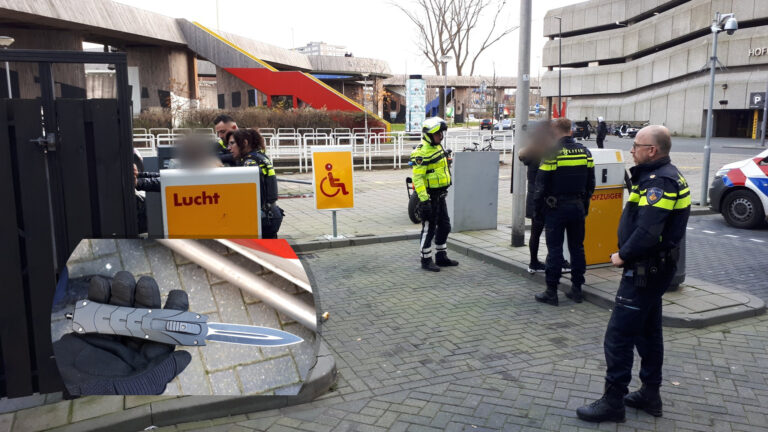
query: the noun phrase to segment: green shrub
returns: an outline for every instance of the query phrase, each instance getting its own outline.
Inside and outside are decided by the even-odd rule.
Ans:
[[[332,111],[321,109],[303,108],[299,109],[283,110],[260,107],[251,107],[246,109],[234,110],[202,109],[185,111],[180,127],[193,128],[211,128],[215,117],[221,114],[227,114],[235,120],[239,127],[260,128],[355,128],[363,128],[365,121],[364,114],[360,112]],[[368,116],[368,128],[384,127],[383,123]]]

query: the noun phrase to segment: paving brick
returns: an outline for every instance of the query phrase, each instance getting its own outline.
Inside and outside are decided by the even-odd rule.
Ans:
[[[258,394],[266,391],[272,389],[293,384],[299,381],[299,377],[294,363],[291,357],[282,357],[245,366],[240,366],[236,369],[245,394]]]
[[[50,428],[61,426],[67,423],[71,407],[71,401],[63,401],[57,403],[23,410],[16,412],[13,427],[14,431],[34,432]]]
[[[71,421],[75,422],[90,418],[117,412],[123,410],[124,404],[124,396],[92,396],[76,399],[72,401],[72,414]]]

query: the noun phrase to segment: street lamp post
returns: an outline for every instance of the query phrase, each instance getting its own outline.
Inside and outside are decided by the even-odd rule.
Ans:
[[[713,108],[715,75],[718,61],[717,56],[717,45],[718,33],[724,30],[730,35],[734,33],[738,28],[738,23],[733,13],[725,14],[721,14],[717,12],[711,28],[713,36],[713,41],[712,54],[710,68],[710,88],[707,116],[706,138],[704,148],[701,189],[700,201],[700,205],[704,207],[707,203],[708,182],[711,146],[710,145],[712,133],[713,121]]]
[[[447,96],[446,98],[447,86],[447,63],[452,60],[452,56],[446,55],[442,55],[441,60],[443,69],[444,81],[444,86],[442,94],[443,108],[442,112],[443,114],[443,118],[445,121],[446,114]]]
[[[558,16],[554,16],[553,18],[559,20],[559,32],[558,36],[559,46],[558,74],[558,113],[561,118],[562,116],[561,112],[562,108],[561,94],[562,80],[562,17]]]
[[[5,63],[6,77],[7,81],[8,97],[10,100],[12,97],[12,90],[11,83],[9,62],[7,60]],[[0,36],[0,45],[3,49],[7,49],[15,40],[14,38],[6,36]]]
[[[366,135],[368,131],[367,122],[367,108],[365,107],[366,101],[365,95],[366,91],[367,83],[367,79],[370,74],[368,73],[363,73],[361,74],[364,78],[364,82],[363,95],[362,102],[363,100],[364,118],[364,127]]]

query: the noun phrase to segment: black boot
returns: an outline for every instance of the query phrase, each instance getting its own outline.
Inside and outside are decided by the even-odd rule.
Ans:
[[[437,265],[441,267],[458,266],[459,264],[457,261],[449,259],[446,251],[440,251],[436,253],[435,261]]]
[[[660,397],[659,386],[650,386],[643,384],[639,390],[631,393],[624,397],[624,401],[625,405],[634,408],[641,409],[655,417],[662,417],[662,402]]]
[[[421,268],[425,270],[436,272],[440,272],[440,269],[433,261],[431,257],[425,258],[421,257]]]
[[[592,422],[601,422],[606,421],[621,422],[625,422],[625,408],[623,399],[627,389],[610,384],[606,384],[604,395],[596,401],[577,409],[577,416],[582,420]]]
[[[572,285],[571,289],[567,294],[566,292],[566,297],[570,299],[576,303],[582,303],[583,299],[583,297],[582,290],[580,285]]]
[[[543,293],[537,294],[535,296],[536,301],[549,304],[557,307],[559,303],[557,291],[557,288],[548,286],[546,290]]]

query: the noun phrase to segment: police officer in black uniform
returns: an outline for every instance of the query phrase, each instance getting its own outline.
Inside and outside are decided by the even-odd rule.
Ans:
[[[537,174],[534,201],[536,208],[544,210],[546,244],[548,249],[545,274],[547,287],[545,291],[535,296],[537,301],[557,306],[559,302],[557,290],[563,267],[563,245],[565,232],[567,232],[568,246],[571,257],[571,275],[572,287],[567,296],[577,303],[582,303],[582,287],[586,265],[583,245],[585,233],[585,218],[588,212],[590,200],[595,188],[594,163],[590,151],[572,138],[572,122],[564,117],[553,121],[553,131],[558,141],[553,154],[543,159]]]
[[[218,138],[214,147],[216,155],[217,155],[224,166],[231,166],[235,165],[235,161],[231,153],[228,148],[228,142],[226,142],[226,137],[227,133],[238,129],[236,122],[232,117],[225,114],[221,114],[214,119],[214,129]]]
[[[230,151],[233,155],[238,166],[251,166],[260,168],[260,187],[262,207],[262,216],[261,221],[263,239],[276,239],[285,212],[277,206],[278,192],[277,180],[271,161],[265,153],[265,146],[263,137],[255,129],[239,129],[227,133],[225,137]]]
[[[662,324],[662,296],[669,287],[675,275],[680,243],[684,235],[690,211],[690,192],[686,180],[670,160],[671,138],[668,130],[664,126],[653,125],[644,128],[636,135],[632,153],[636,166],[630,169],[632,185],[630,196],[622,214],[618,231],[619,251],[611,255],[612,265],[623,268],[623,276],[616,296],[614,308],[605,334],[604,343],[607,371],[604,395],[599,400],[577,409],[577,416],[583,420],[596,422],[607,421],[624,422],[626,406],[642,409],[655,417],[662,416],[662,403],[659,392],[662,379],[663,345]],[[635,346],[641,358],[640,378],[643,387],[625,396],[631,376]]]

